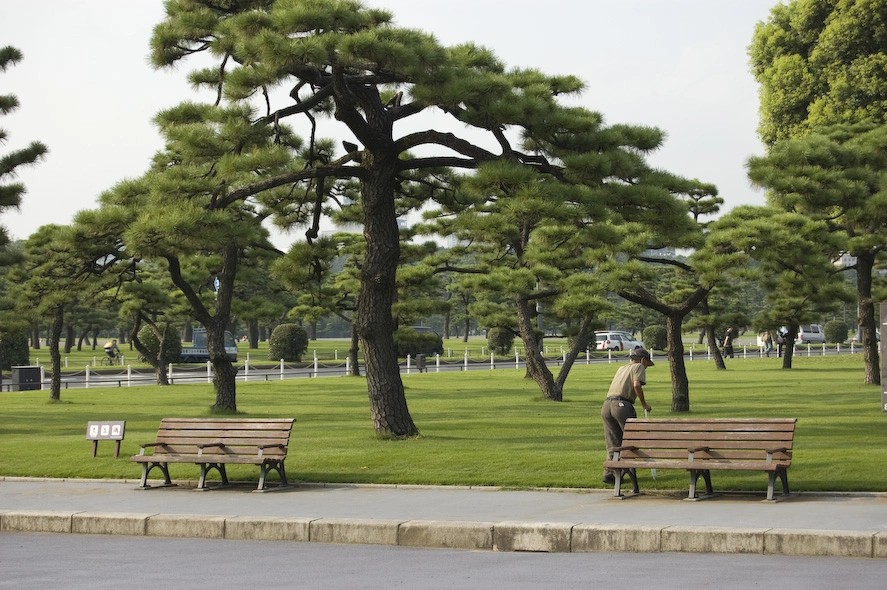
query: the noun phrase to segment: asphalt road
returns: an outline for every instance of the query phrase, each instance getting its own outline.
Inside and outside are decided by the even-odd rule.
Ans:
[[[275,585],[322,589],[405,588],[424,590],[455,588],[463,590],[562,588],[598,588],[610,590],[622,586],[639,586],[665,590],[778,588],[787,590],[883,588],[887,577],[887,562],[876,560],[739,555],[685,554],[567,554],[478,552],[365,545],[334,545],[305,543],[50,534],[4,533],[0,535],[0,589],[117,590],[124,586],[171,588],[247,588]]]

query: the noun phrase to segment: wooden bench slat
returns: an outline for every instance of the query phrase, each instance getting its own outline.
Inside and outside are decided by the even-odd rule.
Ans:
[[[628,460],[620,463],[622,468],[637,469],[670,469],[689,470],[693,469],[702,470],[728,470],[751,471],[772,471],[790,466],[790,461],[774,461],[771,465],[760,462],[749,462],[733,461],[721,463],[716,461],[708,461],[704,465],[699,462],[660,460],[655,462],[639,460]]]
[[[698,460],[728,459],[733,460],[756,460],[765,461],[768,453],[760,451],[734,450],[718,450],[695,453],[694,458]],[[638,449],[634,450],[622,450],[620,460],[637,458],[656,459],[672,459],[687,460],[689,455],[686,450],[656,449]],[[772,458],[787,460],[791,458],[791,452],[777,452],[772,454]]]

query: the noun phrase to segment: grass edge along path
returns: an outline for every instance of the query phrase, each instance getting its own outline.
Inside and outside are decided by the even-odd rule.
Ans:
[[[545,401],[521,369],[404,375],[409,409],[423,436],[407,441],[380,440],[372,430],[363,378],[337,377],[238,384],[238,407],[242,417],[296,417],[286,467],[290,479],[301,482],[455,485],[491,485],[516,488],[607,488],[600,482],[604,447],[599,408],[618,364],[574,366],[566,385],[564,403]],[[717,371],[710,361],[689,362],[691,413],[671,414],[671,382],[664,358],[648,371],[647,398],[653,406],[652,417],[798,417],[793,463],[788,473],[792,491],[887,491],[883,470],[887,456],[887,415],[880,411],[880,387],[863,385],[862,355],[795,359],[794,370],[781,370],[781,359],[728,359],[728,371]],[[209,417],[214,394],[209,384],[63,390],[61,403],[48,403],[48,391],[0,393],[0,476],[136,479],[141,468],[127,459],[139,451],[139,444],[153,441],[161,417]],[[91,442],[85,440],[86,424],[92,420],[126,420],[126,431],[119,458],[113,458],[113,442],[100,442],[96,459],[91,456]],[[758,491],[767,489],[765,473],[713,473],[717,490]],[[689,482],[686,472],[659,470],[655,482],[648,471],[639,473],[643,490],[684,490]],[[256,481],[258,468],[230,466],[231,479]],[[174,479],[197,479],[198,467],[188,465],[170,466]]]

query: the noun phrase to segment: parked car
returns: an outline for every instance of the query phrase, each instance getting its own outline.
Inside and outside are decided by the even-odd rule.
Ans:
[[[851,338],[851,341],[855,343],[861,343],[862,341],[861,332],[859,329],[856,334]],[[880,343],[880,331],[877,329],[875,330],[876,334],[876,341]]]
[[[825,334],[823,326],[818,324],[811,324],[807,325],[800,325],[798,331],[798,335],[795,343],[799,345],[804,344],[821,344],[825,343]],[[784,333],[787,333],[787,327],[783,327],[779,330]]]
[[[595,331],[597,345],[596,346],[597,350],[614,351],[619,351],[632,350],[639,347],[644,347],[643,343],[637,340],[630,334],[624,331]]]
[[[193,341],[191,346],[182,346],[181,351],[181,363],[204,363],[209,361],[209,352],[207,346],[207,334],[205,328],[197,328],[193,330]],[[231,332],[225,330],[224,339],[224,344],[225,350],[229,358],[233,362],[237,362],[237,358],[238,350],[236,341]]]

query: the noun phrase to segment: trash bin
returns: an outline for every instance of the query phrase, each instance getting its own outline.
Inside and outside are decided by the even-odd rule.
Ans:
[[[417,368],[420,373],[426,371],[426,354],[416,354],[416,364]]]
[[[11,367],[12,383],[11,391],[22,391],[37,390],[41,389],[41,368],[38,366],[15,366]]]

